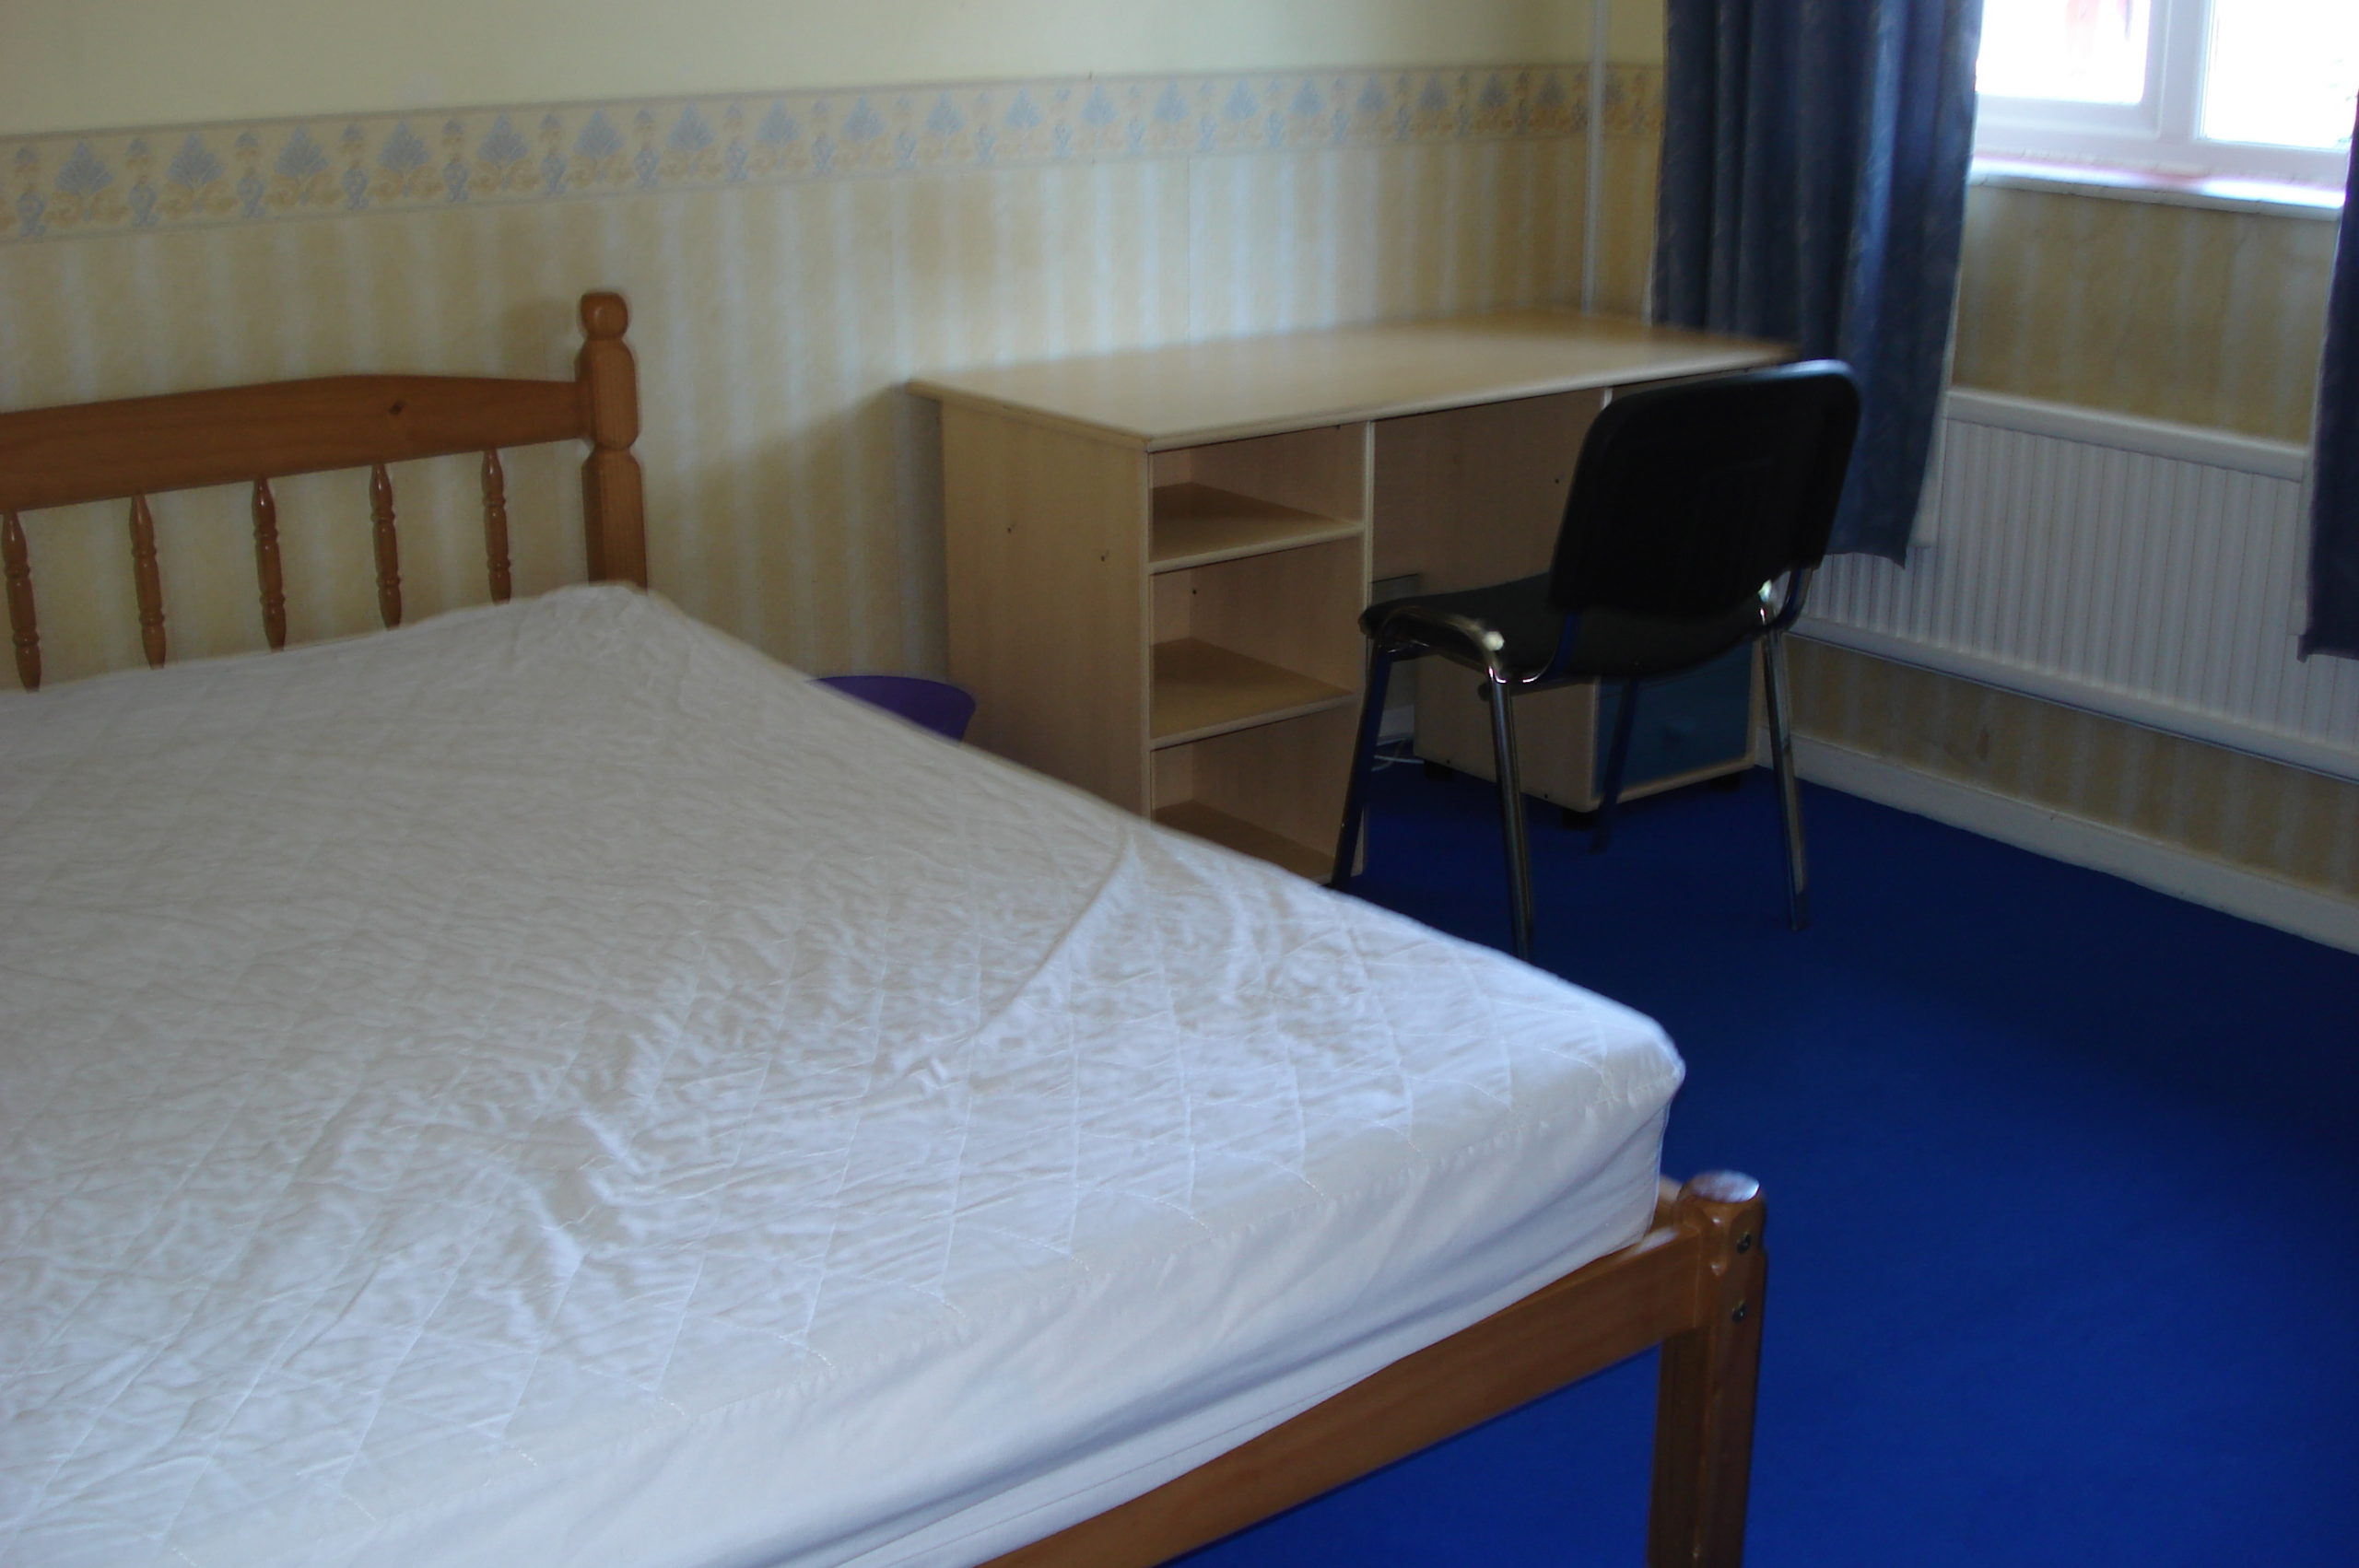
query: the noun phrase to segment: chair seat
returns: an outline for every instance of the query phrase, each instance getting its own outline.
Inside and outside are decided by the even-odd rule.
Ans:
[[[1743,603],[1721,615],[1701,619],[1671,618],[1602,608],[1582,613],[1568,658],[1556,673],[1560,679],[1638,678],[1669,674],[1706,662],[1763,632],[1766,619],[1758,603]],[[1543,574],[1480,588],[1403,596],[1370,606],[1360,618],[1363,631],[1375,638],[1392,611],[1410,606],[1475,620],[1498,632],[1504,639],[1503,659],[1511,673],[1526,679],[1548,668],[1557,652],[1568,613],[1550,602],[1550,576]],[[1483,665],[1480,651],[1422,628],[1408,628],[1419,647],[1478,669]]]

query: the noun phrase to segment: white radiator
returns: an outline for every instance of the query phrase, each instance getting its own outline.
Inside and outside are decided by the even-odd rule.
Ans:
[[[2025,399],[1954,390],[1950,395],[1929,507],[1908,569],[1858,556],[1832,561],[1814,585],[1802,635],[2347,778],[2359,778],[2359,661],[2295,658],[2306,554],[2305,448]]]

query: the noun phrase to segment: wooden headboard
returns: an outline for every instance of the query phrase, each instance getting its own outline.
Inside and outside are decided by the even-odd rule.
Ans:
[[[287,627],[272,479],[323,471],[368,467],[379,613],[388,628],[401,622],[401,578],[390,462],[481,452],[487,569],[493,601],[511,597],[507,509],[499,450],[578,438],[593,445],[581,470],[589,578],[647,585],[640,469],[630,450],[639,429],[635,362],[625,342],[628,310],[618,293],[584,294],[579,311],[585,337],[571,381],[404,375],[350,375],[0,413],[0,558],[17,670],[25,690],[38,688],[41,668],[33,574],[19,513],[44,508],[128,498],[131,561],[144,652],[151,667],[165,661],[165,618],[148,496],[163,491],[250,483],[261,619],[270,648],[284,647]]]

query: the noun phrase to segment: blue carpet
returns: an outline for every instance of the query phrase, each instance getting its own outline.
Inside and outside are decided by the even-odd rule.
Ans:
[[[1540,963],[1661,1020],[1690,1066],[1668,1135],[1667,1170],[1731,1166],[1760,1177],[1769,1199],[1772,1265],[1748,1551],[1754,1568],[1974,1564],[2347,1565],[2359,1562],[2359,958],[1830,790],[1806,790],[1817,922],[1806,934],[1785,930],[1772,790],[1758,773],[1737,793],[1689,790],[1631,805],[1602,858],[1548,811],[1532,813]],[[1193,1568],[1306,1563],[1638,1564],[1642,1552],[1654,1364],[1643,1357],[1187,1559]],[[1426,780],[1412,766],[1379,776],[1365,896],[1453,932],[1505,945],[1495,796],[1476,780]]]

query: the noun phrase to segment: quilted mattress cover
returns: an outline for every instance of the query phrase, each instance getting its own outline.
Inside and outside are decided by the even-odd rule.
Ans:
[[[290,652],[143,672],[0,701],[0,1554],[9,1564],[668,1566],[975,1562],[1141,1492],[1640,1233],[1652,1202],[1661,1123],[1681,1064],[1655,1025],[1615,1004],[855,706],[645,596],[598,587]]]

